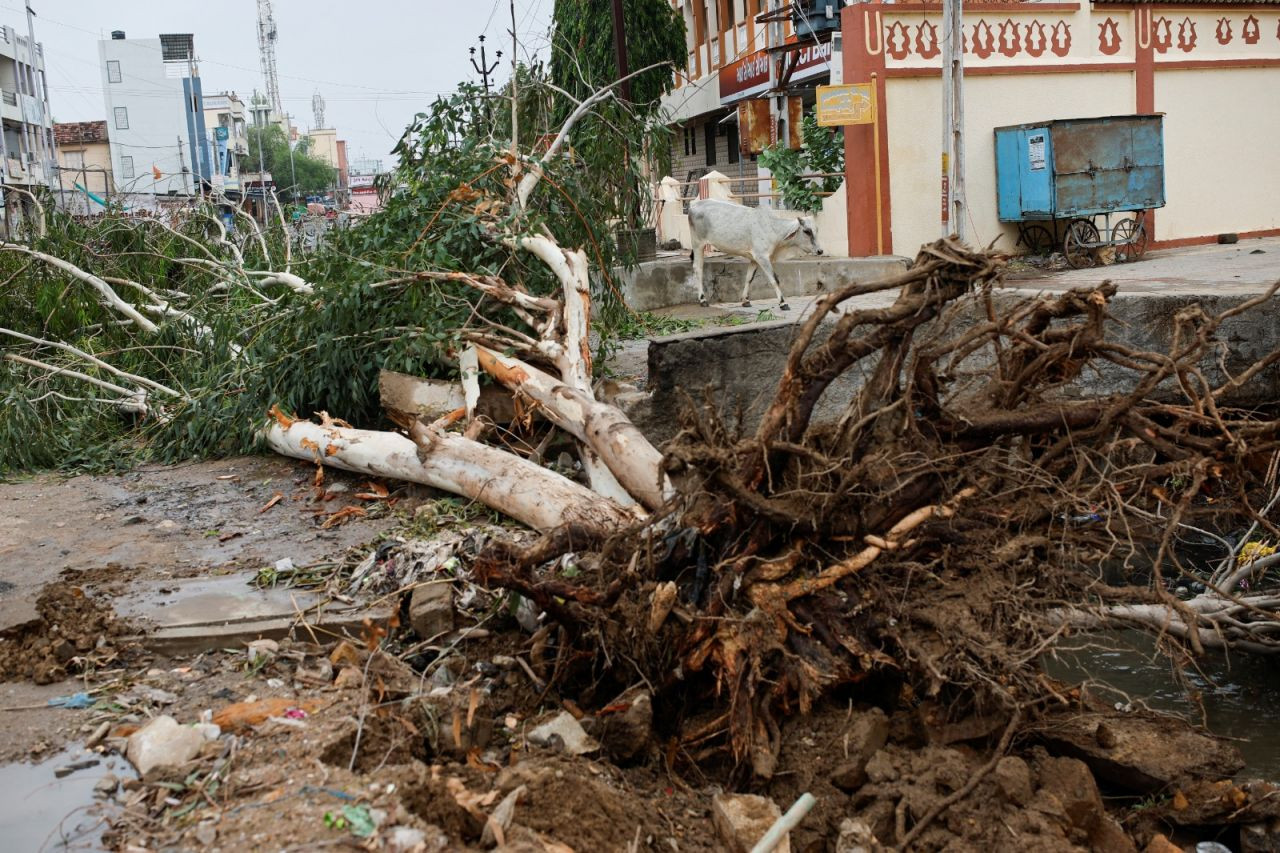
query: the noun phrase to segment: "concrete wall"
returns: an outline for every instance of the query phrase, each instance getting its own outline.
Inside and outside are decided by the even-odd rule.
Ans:
[[[966,80],[966,179],[970,210],[966,238],[974,245],[987,245],[996,239],[998,248],[1012,250],[1017,240],[1017,227],[1000,223],[996,212],[996,178],[993,128],[1049,119],[1133,113],[1133,82],[1131,73],[1087,73],[973,77]],[[892,192],[892,244],[896,252],[912,255],[919,246],[940,237],[939,170],[941,91],[937,79],[908,78],[888,80],[888,97],[893,107],[886,113],[890,143],[889,173]]]
[[[195,189],[193,175],[183,176],[182,167],[190,168],[191,147],[185,110],[182,78],[168,76],[161,52],[161,41],[157,39],[104,40],[99,42],[100,68],[116,192],[168,194],[189,194]],[[107,61],[120,61],[121,82],[110,83]],[[115,118],[115,107],[127,108],[129,128],[117,128]],[[133,177],[122,167],[122,157],[132,157]],[[164,176],[156,181],[152,167],[158,168]]]
[[[1169,239],[1280,228],[1280,161],[1275,147],[1280,138],[1280,68],[1225,68],[1217,69],[1160,71],[1155,77],[1156,103],[1168,111],[1165,119],[1167,206],[1157,213],[1158,235]],[[1277,46],[1277,24],[1274,18],[1266,23]]]
[[[1023,3],[973,6],[965,12],[967,236],[972,242],[1013,249],[1017,228],[997,221],[992,130],[999,126],[1067,118],[1165,113],[1166,204],[1147,224],[1155,243],[1207,242],[1226,232],[1262,234],[1280,231],[1280,158],[1269,154],[1280,128],[1280,18],[1269,7],[1238,4],[1114,5]],[[907,255],[941,233],[940,13],[915,5],[853,4],[843,10],[845,80],[852,83],[876,79],[882,111],[880,124],[846,128],[846,166],[850,189],[849,240],[853,255],[881,252],[875,221],[890,222],[890,252]],[[882,166],[877,177],[873,141],[878,139]]]
[[[677,428],[677,415],[688,396],[700,403],[707,388],[726,419],[748,430],[754,428],[773,397],[797,328],[796,318],[783,321],[694,332],[655,339],[649,343],[647,395],[631,395],[624,401],[630,417],[656,442],[671,439]],[[1167,352],[1173,337],[1175,314],[1184,308],[1198,304],[1209,314],[1218,314],[1252,297],[1248,294],[1190,296],[1124,292],[1113,299],[1106,331],[1109,339],[1140,350]],[[1220,347],[1200,364],[1212,384],[1224,381],[1223,364],[1233,376],[1280,345],[1280,327],[1272,321],[1280,305],[1280,297],[1270,303],[1227,320],[1219,331]],[[1113,365],[1101,365],[1056,393],[1065,398],[1124,392],[1133,388],[1134,374]],[[852,369],[828,388],[815,409],[815,424],[831,423],[838,419],[875,364],[870,363]],[[1280,364],[1271,366],[1225,402],[1240,406],[1273,406],[1280,397]],[[973,324],[985,320],[985,308],[975,300],[964,303],[956,315],[921,328],[916,340],[957,336]],[[956,386],[977,388],[989,378],[990,352],[978,352],[964,365]],[[997,295],[997,305],[1007,305],[1034,295],[1028,292],[1005,291]],[[1155,395],[1166,399],[1181,399],[1176,383],[1169,381]],[[834,321],[826,321],[814,339],[820,344]]]
[[[905,259],[892,257],[848,259],[822,256],[780,261],[774,265],[785,297],[824,293],[854,281],[871,281],[900,272],[906,267]],[[630,308],[639,311],[649,311],[670,306],[697,303],[697,290],[692,274],[692,263],[686,255],[676,259],[665,259],[643,263],[622,275],[622,292]],[[747,260],[725,257],[708,257],[704,266],[704,281],[709,302],[740,302],[743,285],[753,266]],[[762,274],[756,274],[748,297],[762,308],[776,307],[776,295]]]
[[[86,197],[74,187],[77,183],[99,196],[106,198],[115,190],[112,180],[112,163],[109,144],[100,142],[61,144],[58,149],[58,165],[64,169],[60,173],[62,189],[68,194],[68,198],[78,197],[84,201],[78,203],[71,208],[81,212],[100,212],[102,207]],[[81,154],[83,158],[82,169],[79,164],[75,169],[70,168],[68,154]]]

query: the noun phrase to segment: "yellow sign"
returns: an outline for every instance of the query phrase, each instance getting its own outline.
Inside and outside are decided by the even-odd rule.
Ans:
[[[816,96],[817,118],[820,126],[836,126],[870,124],[875,121],[875,97],[872,83],[818,86]]]

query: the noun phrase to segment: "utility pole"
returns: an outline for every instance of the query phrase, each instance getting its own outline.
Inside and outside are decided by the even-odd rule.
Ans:
[[[501,50],[497,52],[495,61],[491,66],[487,61],[485,42],[486,37],[482,33],[479,37],[480,47],[480,60],[477,65],[475,56],[478,49],[474,46],[469,49],[471,63],[477,72],[481,75],[483,87],[485,93],[486,115],[489,116],[490,75],[498,68],[503,54]]]
[[[629,73],[629,66],[627,50],[623,0],[612,0],[612,10],[615,53],[619,78],[626,78]],[[631,83],[630,79],[624,79],[620,87],[621,97],[626,104],[630,104],[632,100]]]
[[[942,236],[946,237],[953,233],[963,239],[967,214],[965,194],[964,123],[963,90],[963,0],[943,0],[942,66],[942,98],[943,102],[941,166]]]
[[[46,114],[45,110],[44,87],[40,80],[40,71],[37,65],[37,49],[34,33],[33,21],[35,14],[30,3],[26,3],[29,45],[29,57],[31,61],[32,75],[32,86],[40,90],[33,94],[38,107],[39,127],[39,148],[46,185],[51,186],[53,171],[51,160],[52,143],[46,133],[45,122]]]
[[[291,200],[296,203],[297,189],[296,171],[294,159],[294,154],[293,143],[290,138],[292,127],[292,116],[287,113],[285,117],[288,129],[290,130],[286,130],[286,144],[289,150],[292,181],[290,194]]]
[[[183,188],[184,194],[189,195],[190,193],[188,182],[188,169],[185,160],[185,156],[183,148],[183,142],[181,136],[177,136],[178,156],[183,182]]]
[[[265,187],[264,142],[264,135],[266,128],[266,113],[255,110],[255,124],[258,130],[257,137],[259,152],[259,189],[261,197],[260,214],[263,225],[267,223],[267,197]],[[257,117],[262,116],[262,121]]]

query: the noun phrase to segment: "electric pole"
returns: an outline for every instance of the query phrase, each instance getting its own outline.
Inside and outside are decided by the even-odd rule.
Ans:
[[[290,137],[292,134],[292,115],[286,114],[286,122],[289,129],[286,132],[286,143],[289,150],[291,171],[291,182],[292,180],[290,195],[292,201],[296,203],[297,189],[296,170],[294,158],[294,152],[293,143]]]
[[[612,10],[615,52],[619,79],[626,78],[629,73],[629,65],[627,51],[624,12],[623,0],[612,0]],[[631,84],[630,79],[623,79],[620,88],[622,100],[629,105],[632,101]]]
[[[503,54],[500,49],[496,55],[497,59],[492,65],[488,64],[485,47],[485,35],[479,35],[480,62],[477,64],[475,56],[478,49],[473,46],[469,50],[473,67],[481,76],[486,99],[486,103],[490,92],[490,76],[498,67]]]
[[[177,139],[178,151],[178,156],[183,182],[183,188],[184,194],[190,195],[188,184],[188,169],[186,164],[182,138],[178,135]]]
[[[40,70],[37,64],[37,47],[34,35],[33,21],[35,14],[30,3],[26,3],[29,42],[28,46],[32,72],[32,86],[38,90],[33,93],[38,107],[39,127],[39,148],[46,185],[51,187],[53,173],[52,160],[52,141],[46,133],[45,122],[46,113],[44,93],[45,89],[40,78]]]
[[[942,67],[942,96],[943,104],[941,170],[942,174],[942,236],[946,237],[953,233],[963,240],[967,213],[965,198],[964,123],[963,90],[963,0],[943,0]]]

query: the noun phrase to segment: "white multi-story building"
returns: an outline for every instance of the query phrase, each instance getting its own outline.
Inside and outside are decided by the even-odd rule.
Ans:
[[[198,65],[191,34],[163,34],[153,39],[127,39],[123,31],[114,31],[111,39],[98,42],[114,179],[117,192],[130,195],[191,196],[211,184],[212,171]]]
[[[38,186],[52,186],[56,173],[51,112],[49,108],[42,47],[38,42],[32,51],[28,38],[17,34],[11,26],[1,26],[0,31],[0,116],[3,126],[0,150],[4,160],[3,174],[5,183],[28,189]]]
[[[242,165],[242,159],[248,157],[247,112],[246,105],[234,92],[205,96],[203,102],[205,123],[208,130],[206,142],[212,167],[211,172],[211,181],[214,191],[237,195],[242,190],[241,179],[242,171],[256,172],[256,165]]]

